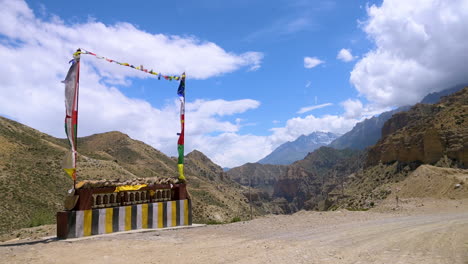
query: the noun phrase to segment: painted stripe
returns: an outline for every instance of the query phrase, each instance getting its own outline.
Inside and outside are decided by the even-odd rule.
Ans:
[[[133,230],[137,229],[137,207],[136,205],[132,205],[131,208],[131,229]]]
[[[131,222],[132,210],[132,206],[126,206],[125,208],[124,206],[125,212],[125,231],[131,230],[132,225],[131,224],[132,220]]]
[[[192,225],[192,203],[191,199],[186,200],[188,201],[188,225]]]
[[[119,207],[119,216],[118,227],[118,231],[125,231],[125,226],[126,212],[125,207]]]
[[[68,233],[67,238],[73,238],[77,237],[76,228],[76,211],[72,211],[68,213]]]
[[[99,209],[99,213],[98,230],[98,234],[105,234],[106,232],[106,209]]]
[[[185,205],[184,200],[179,200],[178,203],[178,218],[177,222],[178,226],[180,226],[184,225],[184,219],[185,219],[184,215],[185,209]]]
[[[113,228],[114,219],[114,215],[113,213],[115,208],[106,208],[106,213],[105,220],[106,218],[105,225],[105,233],[112,233],[114,229]],[[118,219],[117,221],[114,222],[118,222]]]
[[[92,210],[84,210],[83,223],[83,234],[84,236],[88,236],[92,235]]]
[[[178,225],[177,218],[178,210],[177,205],[177,201],[171,201],[170,204],[171,202],[172,214],[171,218],[172,222],[171,224],[172,226],[176,226]]]
[[[91,235],[95,235],[99,234],[99,209],[93,209],[95,210],[91,210],[92,217],[91,222]]]
[[[78,237],[109,233],[120,231],[145,228],[158,228],[187,225],[192,225],[192,213],[191,209],[192,205],[191,200],[186,200],[170,201],[147,204],[100,209],[79,211],[72,211],[68,212],[68,218],[67,222],[68,228],[67,238]]]
[[[155,204],[152,203],[148,204],[148,213],[147,211],[148,218],[147,222],[148,224],[148,228],[155,228],[154,221],[153,223],[154,219],[154,205]]]
[[[163,225],[163,227],[167,227],[167,202],[163,202],[159,205],[162,207],[162,221],[161,221]]]
[[[161,228],[165,227],[165,202],[160,202],[162,203],[158,203],[158,228]]]
[[[184,215],[182,224],[185,225],[190,225],[188,224],[189,222],[189,216],[188,218],[189,211],[188,213],[189,209],[188,200],[186,199],[187,200],[183,200],[183,205],[184,203],[183,210],[183,215]]]
[[[134,229],[141,229],[142,227],[142,208],[141,204],[137,204],[139,205],[136,205],[136,228]]]
[[[75,231],[76,237],[82,237],[84,235],[83,230],[84,215],[84,211],[76,211],[76,218]]]
[[[149,208],[148,204],[142,204],[141,207],[141,220],[142,224],[141,228],[148,228],[148,208]]]
[[[172,204],[171,202],[167,202],[165,203],[166,205],[166,218],[165,216],[166,220],[166,224],[165,227],[171,227],[172,225],[172,210],[173,212]]]

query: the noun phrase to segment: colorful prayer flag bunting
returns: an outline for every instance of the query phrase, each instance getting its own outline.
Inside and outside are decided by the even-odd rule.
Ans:
[[[182,77],[177,75],[164,75],[160,73],[156,72],[151,69],[152,70],[145,69],[143,65],[137,66],[127,63],[122,63],[115,60],[111,59],[98,55],[95,53],[81,49],[81,50],[76,52],[75,54],[82,54],[91,55],[97,58],[98,59],[102,59],[107,61],[111,63],[119,64],[120,65],[129,67],[134,69],[139,70],[152,75],[158,76],[158,80],[162,79],[160,78],[162,77],[167,80],[171,81],[173,80],[177,80],[175,81],[181,80]]]
[[[143,65],[135,66],[128,63],[122,63],[79,48],[73,55],[74,58],[69,62],[72,64],[64,81],[65,85],[65,104],[66,108],[65,129],[71,148],[70,153],[67,153],[64,159],[62,166],[66,173],[76,181],[76,169],[77,147],[78,100],[79,88],[79,78],[80,56],[82,54],[92,55],[97,58],[105,60],[111,63],[115,63],[120,65],[130,67],[157,76],[159,81],[162,77],[167,80],[181,80],[177,91],[180,101],[180,112],[181,132],[179,133],[178,146],[178,161],[179,181],[185,181],[186,179],[184,175],[184,139],[185,117],[185,72],[182,76],[172,75],[163,75],[152,70],[145,69]],[[141,188],[141,186],[136,186],[136,188]],[[128,188],[135,188],[134,186]]]

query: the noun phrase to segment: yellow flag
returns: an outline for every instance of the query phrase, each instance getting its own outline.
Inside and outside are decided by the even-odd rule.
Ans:
[[[140,189],[147,186],[147,184],[143,184],[139,185],[127,185],[115,187],[117,188],[114,190],[114,192],[127,191],[139,190]]]
[[[179,178],[179,180],[183,181],[187,180],[186,179],[184,175],[184,164],[178,164]]]
[[[75,172],[76,170],[74,162],[74,156],[73,152],[69,151],[65,156],[62,162],[62,167],[67,174],[73,179],[74,179]]]

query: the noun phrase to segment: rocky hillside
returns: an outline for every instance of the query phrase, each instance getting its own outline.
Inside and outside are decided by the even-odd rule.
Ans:
[[[354,149],[364,149],[375,144],[382,136],[382,128],[386,121],[390,119],[394,114],[407,111],[412,107],[410,106],[403,106],[391,111],[384,112],[379,115],[363,121],[356,124],[351,131],[346,133],[332,142],[329,146],[334,148],[341,149],[349,148]],[[421,103],[426,104],[436,104],[443,97],[454,93],[462,89],[467,85],[458,85],[451,88],[438,92],[430,93],[422,99]]]
[[[235,177],[237,182],[246,185],[249,174],[254,180],[256,185],[264,189],[273,188],[273,193],[270,192],[266,203],[270,203],[275,212],[290,213],[302,209],[323,210],[341,207],[359,209],[371,208],[395,191],[394,187],[404,181],[422,164],[437,164],[438,166],[466,168],[468,155],[468,99],[468,87],[456,93],[444,98],[438,103],[432,105],[424,104],[418,104],[406,112],[399,112],[388,118],[385,123],[381,124],[383,137],[376,145],[365,151],[354,151],[350,149],[338,150],[328,147],[322,147],[310,153],[303,159],[280,169],[259,164],[249,164],[236,168],[229,177]],[[443,180],[434,179],[431,188],[437,188]],[[449,182],[452,187],[454,181]],[[460,190],[465,190],[463,185]]]
[[[55,212],[63,208],[63,201],[67,190],[71,188],[72,180],[61,170],[61,162],[68,147],[66,140],[55,138],[11,120],[0,117],[0,200],[5,202],[0,203],[0,233],[6,232],[13,229],[55,222]],[[126,135],[119,132],[108,132],[78,139],[79,159],[78,157],[78,179],[131,179],[137,177],[177,177],[176,164],[176,159],[168,157],[145,143],[132,139]],[[186,155],[186,174],[188,178],[189,190],[193,198],[194,222],[207,222],[211,221],[224,222],[231,221],[234,217],[246,218],[249,211],[244,188],[227,178],[222,169],[213,163],[200,152],[196,151]]]
[[[425,104],[434,104],[439,102],[442,97],[450,95],[459,91],[466,87],[468,87],[468,84],[460,84],[462,85],[457,85],[451,88],[449,88],[439,92],[434,92],[427,95],[422,99],[420,103]]]
[[[314,132],[306,136],[302,135],[294,141],[285,143],[281,145],[277,148],[271,153],[257,163],[266,164],[283,165],[287,165],[291,164],[296,161],[302,159],[309,153],[322,146],[330,144],[331,142],[339,137],[339,135],[333,133],[327,132]]]
[[[406,112],[397,113],[385,123],[382,129],[383,138],[375,145],[367,150],[364,169],[356,171],[347,177],[344,195],[333,201],[335,207],[360,208],[371,208],[389,195],[398,195],[394,192],[401,189],[401,195],[406,193],[412,197],[418,197],[418,193],[426,197],[459,199],[468,195],[464,186],[466,178],[462,180],[450,170],[445,168],[435,168],[427,164],[434,164],[440,167],[453,167],[466,168],[468,157],[468,128],[467,124],[468,112],[468,87],[456,93],[442,98],[440,102],[432,105],[424,104],[418,104]],[[458,181],[460,186],[453,190]],[[462,170],[461,175],[468,172]],[[331,192],[338,193],[337,189]]]
[[[271,196],[273,192],[274,187],[280,175],[285,174],[288,167],[283,165],[276,165],[253,163],[248,163],[241,166],[230,169],[227,173],[228,177],[238,183],[245,186],[249,186],[249,177],[251,186],[252,187],[262,190],[266,192]]]
[[[468,87],[454,94],[443,98],[439,103],[431,105],[423,104],[418,104],[413,107],[409,111],[396,114],[386,122],[382,129],[382,138],[376,145],[369,149],[369,154],[367,160],[367,166],[373,166],[380,162],[385,163],[390,163],[397,161],[405,163],[434,164],[445,157],[449,159],[456,165],[463,168],[468,168]]]
[[[381,137],[381,129],[385,122],[389,119],[396,113],[408,110],[411,107],[407,106],[403,106],[394,110],[385,112],[377,116],[365,120],[358,123],[354,126],[352,130],[346,133],[329,144],[328,146],[338,149],[344,149],[349,148],[353,149],[362,150],[366,148],[375,144]]]
[[[315,210],[326,210],[330,205],[328,202],[330,193],[335,189],[344,187],[347,175],[358,170],[363,165],[364,157],[362,152],[348,149],[343,150],[339,150],[327,147],[322,147],[309,154],[302,160],[296,162],[288,167],[286,173],[281,175],[277,183],[275,184],[273,198],[285,198],[289,203],[285,211],[293,212],[302,209]]]
[[[287,166],[281,165],[274,165],[251,163],[229,170],[227,174],[230,178],[243,185],[248,187],[250,175],[252,184],[257,200],[257,206],[262,207],[270,213],[292,213],[302,209],[319,209],[324,210],[328,205],[323,202],[328,199],[328,193],[336,187],[341,186],[343,187],[345,176],[356,170],[363,165],[364,160],[362,152],[350,150],[351,149],[339,150],[327,147],[322,147],[310,153],[303,159]]]

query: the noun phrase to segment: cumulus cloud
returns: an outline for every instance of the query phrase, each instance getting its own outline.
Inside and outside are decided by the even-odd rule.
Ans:
[[[0,34],[4,35],[13,43],[17,42],[22,48],[40,47],[47,56],[49,51],[66,57],[78,47],[85,48],[104,56],[113,56],[114,60],[138,65],[142,64],[147,68],[167,74],[179,74],[185,71],[189,73],[189,78],[204,79],[237,70],[242,67],[248,67],[252,69],[259,69],[264,54],[257,52],[248,52],[240,54],[236,54],[226,51],[214,43],[200,40],[192,36],[183,37],[174,35],[152,34],[139,29],[129,23],[121,22],[112,25],[108,25],[95,21],[80,24],[68,25],[56,17],[48,21],[38,19],[24,1],[1,1],[2,7],[0,14]],[[113,64],[105,64],[101,61],[95,60],[89,60],[92,65],[96,67],[101,76],[120,79],[127,77],[135,77],[146,78],[151,76],[137,71],[132,71]]]
[[[309,69],[312,68],[313,68],[325,62],[315,57],[304,57],[304,67]]]
[[[204,135],[197,139],[199,147],[197,148],[204,153],[210,153],[209,157],[217,164],[220,164],[221,166],[230,168],[241,165],[247,162],[254,162],[262,158],[273,151],[273,146],[269,137],[265,136],[258,136],[249,134],[247,135],[240,135],[236,133],[223,133],[215,137]]]
[[[345,112],[344,116],[347,118],[358,118],[362,116],[363,109],[363,105],[360,100],[354,99],[356,100],[350,99],[347,100],[341,103],[345,110]]]
[[[110,56],[114,59],[134,64],[141,63],[147,68],[154,67],[153,69],[168,74],[179,74],[186,70],[190,78],[203,79],[237,70],[243,67],[254,70],[260,66],[263,55],[257,52],[249,52],[238,54],[225,51],[214,43],[199,40],[195,37],[170,36],[145,32],[128,23],[119,23],[112,25],[106,25],[96,21],[70,25],[55,17],[49,20],[38,18],[24,1],[0,1],[0,56],[3,62],[0,66],[0,114],[57,137],[66,137],[63,131],[64,109],[63,80],[69,66],[67,62],[76,48],[80,47],[87,48],[103,56]],[[177,99],[167,101],[164,106],[157,108],[144,100],[129,97],[120,91],[117,85],[129,85],[134,78],[152,78],[150,75],[99,60],[83,55],[81,62],[79,135],[82,136],[115,130],[119,130],[135,139],[141,140],[170,155],[176,155],[177,133],[180,129],[179,118],[179,104]],[[229,101],[225,100],[205,100],[197,99],[186,103],[186,119],[191,121],[186,123],[187,143],[187,151],[203,146],[211,134],[236,134],[243,125],[243,120],[239,118],[229,121],[228,117],[259,107],[260,102],[250,99]],[[177,89],[178,82],[164,82],[168,86]],[[207,153],[210,157],[217,151]],[[235,148],[237,144],[231,144],[230,147]],[[235,162],[244,162],[244,158]]]
[[[324,104],[316,105],[305,107],[303,107],[296,113],[301,114],[317,109],[318,109],[329,106],[334,105],[331,103],[326,103]]]
[[[457,84],[468,82],[468,77],[465,64],[468,59],[468,45],[465,44],[468,33],[468,1],[464,0],[447,1],[431,0],[417,0],[413,1],[399,0],[384,0],[381,6],[373,5],[367,8],[368,20],[363,22],[363,29],[375,44],[376,48],[367,53],[355,66],[351,74],[350,80],[357,90],[371,102],[383,107],[413,104],[417,102],[428,93],[442,90]]]
[[[353,61],[353,60],[358,57],[352,55],[351,50],[347,49],[342,49],[338,52],[337,57],[337,59],[341,60],[345,62],[349,62]]]

